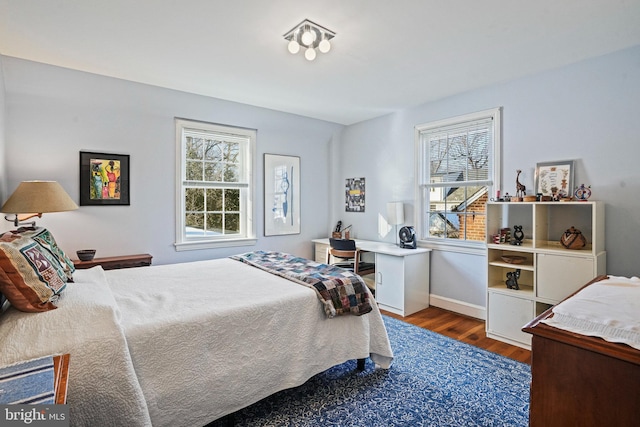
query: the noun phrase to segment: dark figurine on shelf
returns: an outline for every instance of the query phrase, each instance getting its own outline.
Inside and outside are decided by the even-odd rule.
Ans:
[[[521,270],[517,269],[513,272],[507,272],[506,277],[507,275],[506,285],[508,289],[510,289],[519,290],[518,279],[519,279]]]
[[[521,246],[524,238],[524,234],[522,230],[523,226],[515,225],[514,226],[514,231],[513,236],[514,240],[510,243],[513,245]]]

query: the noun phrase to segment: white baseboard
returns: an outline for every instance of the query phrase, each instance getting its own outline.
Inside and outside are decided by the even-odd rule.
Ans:
[[[451,311],[472,317],[483,320],[486,320],[486,309],[485,307],[472,304],[453,299],[432,294],[430,294],[430,305]]]

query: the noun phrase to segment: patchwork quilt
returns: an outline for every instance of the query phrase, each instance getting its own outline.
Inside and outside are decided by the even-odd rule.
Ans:
[[[349,270],[330,265],[318,263],[304,258],[285,253],[270,251],[255,251],[229,257],[314,289],[323,305],[327,317],[332,318],[338,315],[352,314],[358,316],[371,312],[370,294],[362,278]]]

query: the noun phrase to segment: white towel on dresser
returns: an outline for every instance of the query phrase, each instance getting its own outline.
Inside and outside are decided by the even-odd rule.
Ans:
[[[577,294],[555,306],[553,310],[553,316],[541,322],[557,328],[589,336],[596,336],[611,342],[623,343],[640,350],[640,279],[636,277],[609,276],[609,278],[593,284],[581,290]]]

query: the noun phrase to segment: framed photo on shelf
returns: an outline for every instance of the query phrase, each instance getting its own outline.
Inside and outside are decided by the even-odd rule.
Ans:
[[[129,188],[129,155],[121,154],[86,152],[80,151],[80,165],[79,169],[80,175],[80,206],[95,205],[130,205]]]
[[[535,175],[535,193],[545,196],[551,196],[556,199],[569,197],[573,194],[575,161],[573,160],[561,161],[537,163]]]
[[[300,234],[300,157],[271,154],[264,154],[264,204],[265,236]]]

